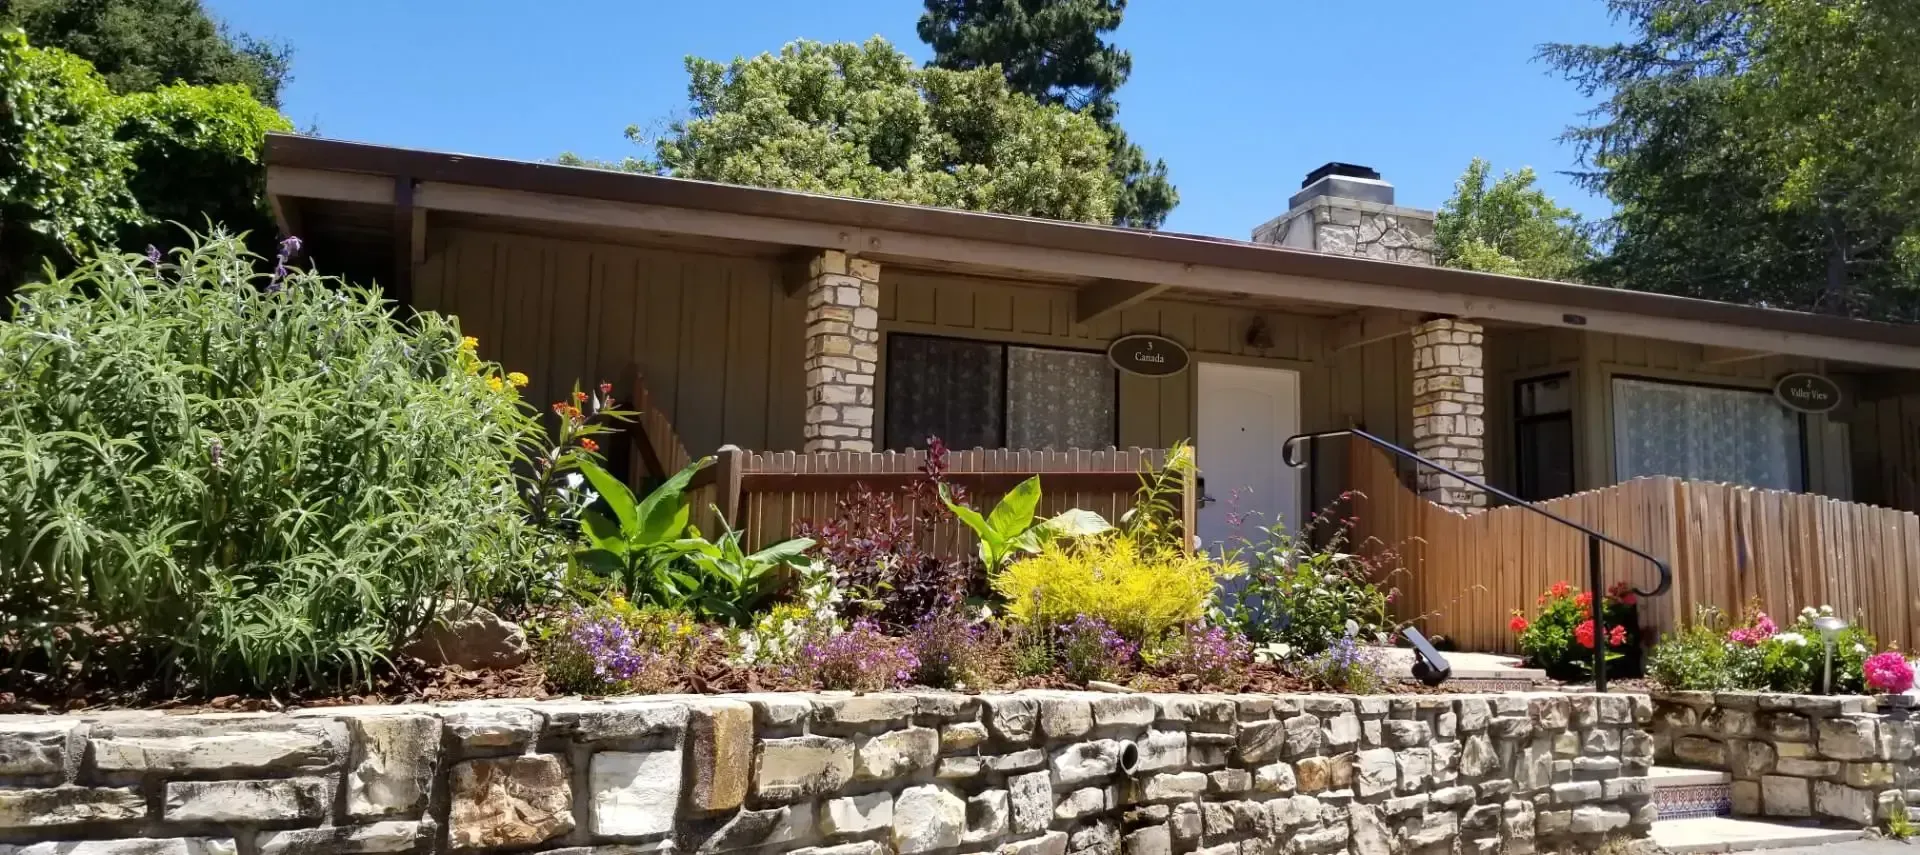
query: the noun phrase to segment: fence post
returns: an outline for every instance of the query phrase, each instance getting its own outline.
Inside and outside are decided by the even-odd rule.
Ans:
[[[738,516],[742,490],[744,452],[736,446],[729,444],[721,447],[716,454],[716,503],[723,522],[729,527],[733,527]]]
[[[1182,489],[1181,512],[1183,543],[1186,553],[1190,555],[1194,553],[1197,540],[1197,475],[1198,471],[1197,458],[1197,449],[1189,446],[1188,453],[1193,455],[1192,463],[1184,468],[1182,476]],[[1173,464],[1170,450],[1167,459],[1167,464]]]

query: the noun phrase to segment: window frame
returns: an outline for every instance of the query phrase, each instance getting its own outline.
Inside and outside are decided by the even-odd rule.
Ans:
[[[884,380],[880,385],[883,392],[892,379],[891,363],[896,342],[901,339],[941,340],[993,346],[999,348],[1001,408],[996,429],[999,445],[992,447],[998,450],[1028,450],[1011,448],[1006,444],[1010,428],[1009,384],[1010,380],[1010,353],[1012,348],[1094,355],[1107,362],[1112,378],[1113,411],[1110,426],[1110,448],[1118,448],[1121,429],[1121,370],[1109,362],[1105,349],[1034,344],[1029,342],[905,331],[887,331],[880,374]],[[885,409],[893,406],[892,395],[886,395],[876,416],[881,449],[918,448],[920,440],[904,445],[894,445],[888,415]]]
[[[1553,422],[1565,422],[1568,427],[1568,470],[1572,481],[1568,495],[1579,491],[1580,477],[1579,467],[1580,459],[1577,434],[1579,426],[1575,416],[1579,401],[1578,388],[1571,370],[1523,377],[1512,381],[1511,388],[1514,470],[1513,487],[1516,494],[1529,501],[1543,501],[1560,496],[1531,496],[1528,487],[1528,458],[1524,453],[1522,436],[1524,427]],[[1522,388],[1530,384],[1559,379],[1569,385],[1569,401],[1565,410],[1539,415],[1521,415]]]
[[[1607,410],[1609,473],[1613,484],[1624,483],[1620,470],[1619,440],[1615,413],[1617,409],[1617,381],[1626,380],[1650,384],[1710,389],[1760,395],[1778,402],[1771,388],[1733,382],[1719,382],[1694,378],[1684,379],[1628,372],[1610,372],[1606,379]],[[1789,492],[1806,493],[1811,491],[1812,474],[1810,457],[1808,413],[1781,406],[1795,416],[1796,444],[1798,452],[1797,478],[1801,483]]]

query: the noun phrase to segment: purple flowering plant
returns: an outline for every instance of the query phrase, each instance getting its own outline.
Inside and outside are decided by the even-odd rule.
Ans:
[[[1071,622],[1058,627],[1054,641],[1059,664],[1064,676],[1073,681],[1083,683],[1095,680],[1110,680],[1122,676],[1131,666],[1138,651],[1137,646],[1123,637],[1102,619],[1081,614]]]
[[[841,633],[810,639],[802,645],[788,671],[788,677],[832,690],[879,691],[906,684],[912,679],[920,664],[917,656],[907,643],[885,635],[874,621],[861,618]]]
[[[1149,666],[1156,672],[1173,677],[1192,676],[1204,687],[1226,688],[1243,679],[1252,660],[1252,645],[1243,637],[1226,627],[1192,624],[1162,641],[1146,656]]]
[[[911,628],[906,639],[916,660],[914,681],[923,685],[939,688],[952,688],[978,679],[987,654],[986,633],[984,626],[970,620],[957,609],[945,609],[925,616]]]
[[[607,603],[574,609],[547,630],[543,641],[548,679],[561,689],[590,693],[646,693],[668,691],[676,686],[679,676],[722,640],[684,612],[648,607],[637,607],[617,596]]]
[[[1329,690],[1365,694],[1376,692],[1385,681],[1381,657],[1377,649],[1361,643],[1351,630],[1324,650],[1307,658],[1302,667],[1302,675]]]

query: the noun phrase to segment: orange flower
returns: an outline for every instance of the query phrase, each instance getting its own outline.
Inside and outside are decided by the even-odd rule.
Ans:
[[[1509,629],[1515,633],[1523,633],[1529,626],[1528,622],[1520,613],[1515,613],[1509,623]]]
[[[599,449],[597,442],[590,438],[581,438],[579,444],[581,448],[589,452],[597,452]]]
[[[586,401],[587,397],[586,393],[581,391],[576,390],[573,394],[573,400],[575,404],[583,403]]]
[[[1592,594],[1589,592],[1582,592],[1575,597],[1575,602],[1577,606],[1583,609],[1589,608],[1592,602]]]
[[[1571,591],[1571,586],[1565,581],[1554,582],[1548,592],[1554,597],[1566,597]]]

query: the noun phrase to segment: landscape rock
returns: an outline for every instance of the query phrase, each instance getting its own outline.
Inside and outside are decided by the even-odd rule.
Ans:
[[[894,849],[900,855],[910,855],[955,847],[961,843],[966,821],[966,803],[956,794],[938,785],[924,785],[905,789],[894,801],[892,838]]]
[[[41,789],[0,789],[0,829],[38,828],[96,822],[111,822],[138,819],[146,813],[146,801],[136,788],[95,788],[67,786]]]
[[[417,658],[430,665],[448,665],[471,669],[508,669],[520,666],[530,659],[531,648],[523,629],[483,607],[456,600],[444,600],[437,605],[434,616],[420,636],[400,649],[400,655]]]
[[[1019,775],[1009,779],[1011,824],[1014,833],[1020,834],[1043,830],[1052,822],[1054,811],[1054,805],[1050,774],[1044,771]]]
[[[853,745],[847,740],[821,736],[803,736],[762,740],[754,774],[754,792],[757,797],[775,801],[791,802],[838,791],[853,775],[855,759]]]
[[[441,725],[438,719],[425,715],[356,716],[346,720],[351,747],[345,780],[347,813],[352,819],[367,820],[418,813],[430,792],[441,745]]]
[[[378,853],[398,853],[415,851],[420,838],[420,823],[413,821],[385,821],[364,825],[332,826],[322,828],[259,832],[255,838],[255,851],[260,855],[374,855]]]
[[[689,769],[686,802],[688,809],[698,812],[710,812],[734,809],[743,804],[751,780],[754,742],[754,712],[751,705],[740,700],[700,700],[691,705],[687,746]]]
[[[51,720],[8,725],[4,731],[0,731],[0,776],[27,776],[57,774],[64,769],[65,749],[69,735],[79,722],[74,719],[49,719]]]
[[[931,766],[939,752],[939,735],[934,729],[922,727],[908,727],[861,739],[856,753],[855,778],[865,780],[894,778]]]
[[[88,741],[94,769],[104,773],[169,774],[214,772],[287,771],[324,768],[338,761],[341,751],[327,723],[303,721],[295,723],[276,722],[273,729],[218,728],[168,724],[119,726],[95,725]]]
[[[830,799],[825,801],[819,822],[820,831],[827,836],[853,835],[891,828],[893,824],[893,794],[884,791],[864,795]]]

